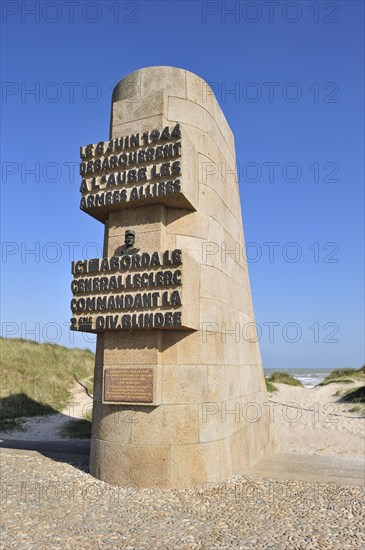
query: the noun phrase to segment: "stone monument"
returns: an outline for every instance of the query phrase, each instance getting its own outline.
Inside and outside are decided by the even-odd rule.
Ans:
[[[253,311],[244,245],[239,190],[237,182],[234,137],[209,85],[192,72],[172,67],[149,67],[131,73],[118,83],[113,92],[109,140],[81,147],[81,209],[105,225],[103,258],[73,261],[71,329],[97,333],[90,468],[92,475],[110,484],[139,487],[180,488],[221,481],[270,455],[275,447]]]

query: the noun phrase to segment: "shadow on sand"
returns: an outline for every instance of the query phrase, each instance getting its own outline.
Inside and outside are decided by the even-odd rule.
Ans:
[[[65,462],[87,473],[90,448],[90,439],[87,434],[91,432],[91,422],[87,419],[79,419],[61,413],[51,406],[39,402],[22,393],[17,393],[0,399],[0,430],[2,434],[0,441],[0,448],[7,449],[30,451],[35,451],[57,462]],[[26,434],[25,426],[27,421],[32,419],[39,421],[41,430],[43,420],[45,426],[54,423],[60,426],[60,434],[73,434],[72,438],[54,440],[47,439],[47,432],[44,439],[36,439],[30,440],[26,437],[22,438],[22,433]],[[14,431],[18,433],[14,439]],[[82,437],[77,437],[78,433]]]

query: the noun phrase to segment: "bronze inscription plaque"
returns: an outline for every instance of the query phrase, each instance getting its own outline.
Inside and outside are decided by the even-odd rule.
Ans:
[[[104,402],[128,402],[153,403],[153,368],[147,367],[128,368],[106,367],[104,371]]]

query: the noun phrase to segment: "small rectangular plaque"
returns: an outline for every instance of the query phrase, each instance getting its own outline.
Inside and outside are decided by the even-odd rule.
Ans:
[[[149,403],[153,403],[153,368],[149,367],[123,368],[125,367],[106,367],[104,370],[104,379],[103,402]]]

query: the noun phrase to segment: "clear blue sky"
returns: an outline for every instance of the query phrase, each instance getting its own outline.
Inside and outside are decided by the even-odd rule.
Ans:
[[[70,252],[77,259],[99,255],[104,226],[79,210],[79,145],[108,139],[111,92],[117,81],[130,72],[149,65],[171,65],[191,70],[213,85],[218,100],[235,135],[243,217],[256,319],[262,331],[260,345],[266,368],[362,366],[364,346],[363,283],[364,277],[363,228],[364,200],[363,191],[363,77],[364,5],[362,1],[310,2],[178,2],[3,2],[2,7],[2,307],[2,335],[53,341],[69,346],[93,347],[94,335],[69,333],[67,326],[70,316]],[[269,323],[275,323],[273,339],[269,337]]]

